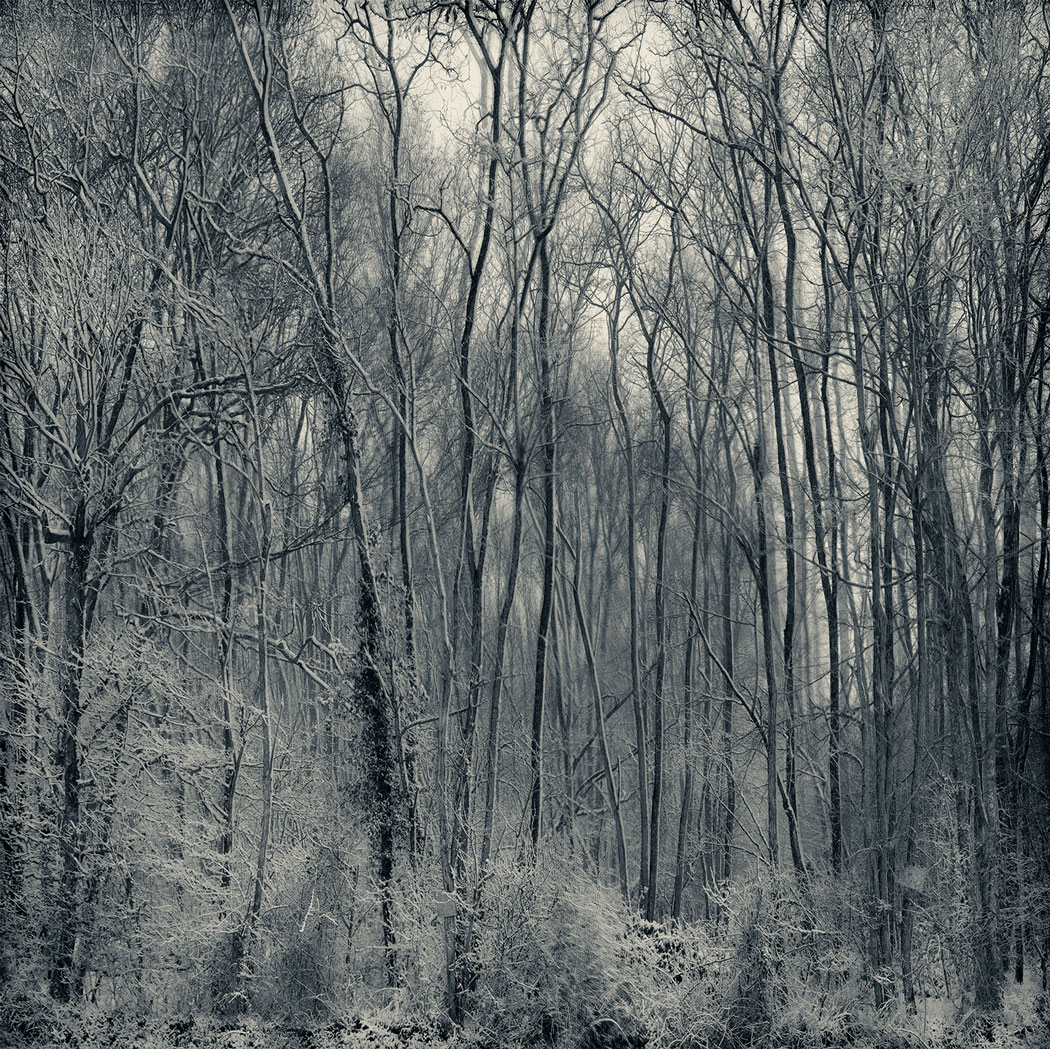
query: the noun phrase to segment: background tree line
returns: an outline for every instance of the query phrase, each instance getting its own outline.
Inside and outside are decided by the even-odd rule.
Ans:
[[[568,1031],[566,991],[549,962],[608,981],[616,950],[686,954],[691,1001],[728,1001],[723,1022],[777,1022],[799,991],[814,1010],[911,1009],[938,998],[994,1015],[1010,984],[1046,984],[1050,932],[1047,374],[1050,27],[1038,1],[756,0],[629,4],[525,0],[50,3],[0,14],[0,515],[3,573],[0,968],[10,994],[127,1009],[337,1010],[380,998],[452,1018],[545,1014]]]

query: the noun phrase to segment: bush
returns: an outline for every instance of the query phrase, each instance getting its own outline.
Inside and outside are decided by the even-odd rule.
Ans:
[[[708,1044],[713,1032],[720,1032],[726,988],[723,963],[704,926],[643,922],[614,887],[600,885],[554,852],[526,868],[506,863],[493,868],[478,910],[474,951],[467,965],[474,978],[468,1006],[483,1042],[494,1045],[549,1045],[609,1049],[646,1045],[659,1049],[677,1049]]]
[[[495,865],[481,899],[473,954],[467,963],[475,977],[468,1004],[483,1041],[498,1045],[640,1046],[649,1039],[631,1010],[637,968],[627,949],[628,916],[616,892],[569,873],[571,867],[555,854],[547,854],[533,866]]]

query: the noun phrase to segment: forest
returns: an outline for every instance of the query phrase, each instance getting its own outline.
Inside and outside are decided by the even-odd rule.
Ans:
[[[6,0],[0,22],[0,1044],[99,1047],[587,1049],[951,1049],[1050,1045],[1050,8],[1033,0]]]

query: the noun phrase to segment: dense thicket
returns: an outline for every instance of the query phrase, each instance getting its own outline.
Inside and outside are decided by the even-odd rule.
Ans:
[[[793,1028],[853,1041],[861,1017],[927,1015],[933,1003],[993,1018],[1013,986],[1045,994],[1050,947],[1050,563],[1050,253],[1050,28],[1039,0],[927,3],[896,0],[719,0],[648,4],[559,0],[52,3],[8,5],[0,20],[0,562],[3,566],[0,969],[10,1019],[54,1002],[160,1015],[196,1010],[342,1014],[386,1003],[528,1044],[532,1039],[684,1043]]]

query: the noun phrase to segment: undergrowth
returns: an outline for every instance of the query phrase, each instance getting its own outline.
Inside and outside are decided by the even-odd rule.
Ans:
[[[0,1046],[24,1049],[525,1049],[532,1046],[584,1049],[1049,1049],[1050,1006],[1036,983],[1007,986],[1002,1010],[983,1016],[952,996],[949,972],[941,985],[923,986],[911,1010],[899,998],[876,1013],[863,946],[864,914],[850,895],[813,879],[802,887],[793,879],[757,878],[710,902],[710,918],[680,923],[646,923],[614,888],[597,886],[552,854],[529,866],[494,864],[473,907],[460,915],[461,968],[456,975],[464,1013],[461,1025],[452,1025],[441,1013],[443,970],[439,926],[425,893],[399,913],[402,988],[392,993],[357,980],[342,1002],[317,996],[295,1006],[288,983],[275,971],[248,1015],[223,1015],[202,1010],[177,1016],[124,1015],[89,1004],[63,1005],[24,990],[0,999]],[[333,987],[334,977],[321,973],[311,986]]]

